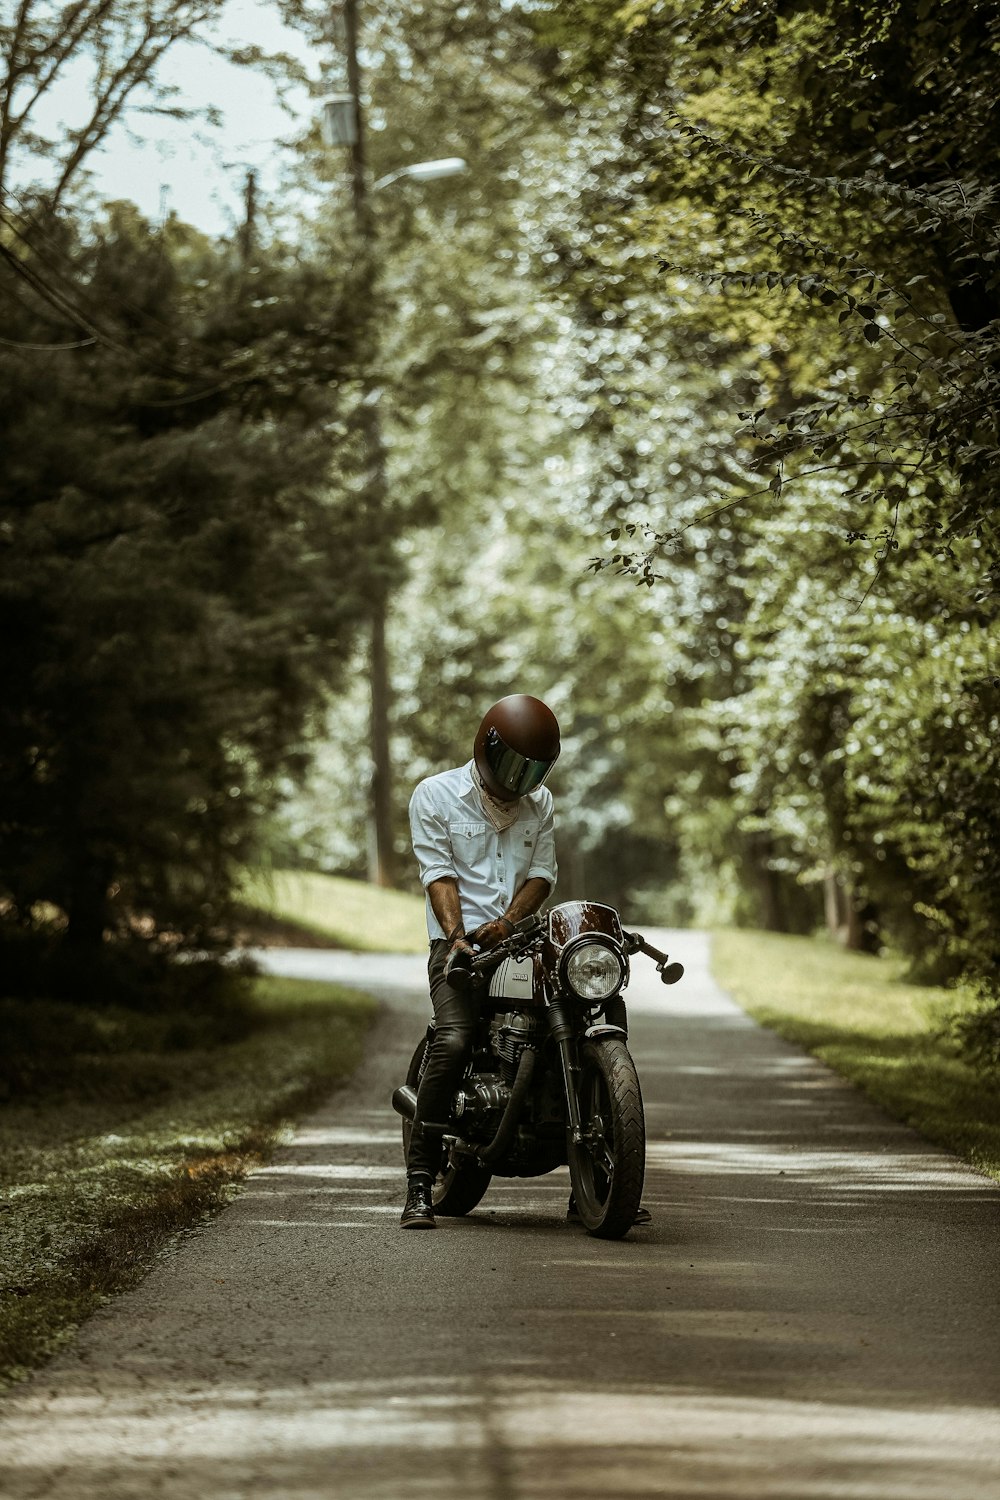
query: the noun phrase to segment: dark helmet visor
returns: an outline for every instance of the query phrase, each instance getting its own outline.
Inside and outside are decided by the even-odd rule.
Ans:
[[[522,796],[535,789],[543,783],[559,755],[543,760],[526,757],[514,750],[505,743],[496,730],[491,728],[487,733],[485,744],[485,755],[490,771],[497,782],[516,796]]]

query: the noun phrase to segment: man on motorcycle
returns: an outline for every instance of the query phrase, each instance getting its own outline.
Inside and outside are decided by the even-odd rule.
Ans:
[[[553,798],[544,783],[560,752],[559,726],[553,712],[537,698],[518,693],[501,699],[485,714],[475,739],[473,758],[465,765],[422,780],[409,802],[412,842],[425,892],[430,951],[428,969],[436,1031],[418,1093],[407,1163],[407,1197],[400,1224],[405,1228],[435,1228],[431,1189],[440,1162],[442,1125],[469,1055],[475,1031],[478,1000],[449,986],[446,967],[454,952],[490,949],[510,935],[519,921],[537,911],[555,885],[557,870],[554,846]]]

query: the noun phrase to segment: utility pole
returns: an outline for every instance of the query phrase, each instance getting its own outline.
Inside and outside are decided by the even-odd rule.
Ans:
[[[336,93],[325,105],[329,144],[348,147],[353,205],[361,252],[361,294],[370,317],[378,298],[378,260],[377,227],[371,203],[372,194],[404,178],[422,182],[463,173],[468,165],[462,157],[449,157],[400,165],[370,187],[365,152],[365,123],[361,100],[362,87],[358,50],[358,0],[331,0],[331,26],[333,42],[344,50],[346,93]],[[389,733],[391,694],[386,638],[390,583],[390,556],[377,560],[370,588],[370,748],[373,767],[369,849],[369,880],[387,888],[395,885],[395,858],[392,817],[392,774]],[[375,362],[370,353],[363,378],[359,420],[365,457],[364,515],[371,534],[387,555],[391,542],[386,456],[379,403],[380,391],[372,373]]]
[[[249,264],[255,247],[257,202],[257,179],[255,170],[249,169],[246,174],[244,196],[244,220],[239,237],[240,255],[244,268]]]
[[[392,815],[392,771],[389,736],[391,690],[386,639],[389,588],[386,569],[376,568],[370,596],[370,747],[373,769],[370,804],[372,831],[369,854],[369,879],[379,886],[393,888],[396,878]],[[365,125],[361,99],[361,75],[358,54],[357,0],[344,0],[339,9],[342,18],[348,89],[353,101],[354,125],[349,153],[353,205],[363,257],[362,291],[369,311],[377,293],[377,248],[375,220],[371,205],[365,151]],[[388,493],[385,450],[379,406],[379,392],[368,357],[359,414],[366,465],[364,511],[370,534],[378,541],[385,533],[388,516]]]

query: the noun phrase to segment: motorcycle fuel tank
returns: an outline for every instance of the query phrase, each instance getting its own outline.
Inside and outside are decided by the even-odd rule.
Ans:
[[[523,957],[507,957],[498,967],[489,981],[489,994],[491,998],[504,999],[530,1004],[534,996],[534,958],[530,955]]]

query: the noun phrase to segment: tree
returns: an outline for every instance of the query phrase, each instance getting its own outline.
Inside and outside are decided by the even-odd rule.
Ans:
[[[137,127],[142,117],[218,124],[218,109],[193,110],[180,99],[178,88],[162,82],[160,65],[171,50],[187,46],[208,49],[225,63],[253,67],[279,89],[292,78],[301,83],[301,68],[287,55],[271,56],[254,45],[230,44],[221,39],[216,29],[226,10],[225,0],[31,0],[14,0],[0,19],[0,195],[40,192],[54,213],[75,200],[83,189],[90,156],[126,123]],[[64,127],[56,122],[68,96],[78,102],[76,116]]]
[[[594,155],[608,118],[580,120],[539,89],[546,63],[523,28],[481,12],[423,5],[368,38],[373,119],[386,120],[375,139],[377,172],[445,150],[469,157],[471,177],[378,199],[385,320],[380,377],[393,514],[441,527],[438,537],[419,528],[396,546],[396,759],[408,774],[397,803],[398,841],[405,842],[404,799],[415,777],[467,753],[469,732],[489,698],[525,685],[556,701],[568,739],[560,796],[564,881],[631,900],[642,886],[659,917],[677,862],[675,833],[695,757],[685,743],[681,712],[699,702],[715,666],[713,694],[729,692],[731,651],[700,652],[706,628],[731,646],[726,620],[739,617],[733,590],[681,640],[669,609],[654,601],[639,614],[600,604],[600,580],[584,583],[580,532],[621,516],[640,488],[655,498],[669,466],[674,487],[694,505],[708,479],[733,468],[713,424],[709,379],[685,363],[693,328],[713,370],[731,356],[734,342],[701,320],[664,313],[655,286],[643,288],[640,269],[589,255],[589,221],[579,211],[601,212]],[[363,838],[351,801],[365,756],[352,711],[337,701],[331,715],[332,748],[316,793],[296,800],[294,827],[321,859],[363,869]],[[706,907],[706,859],[669,896],[680,916]],[[767,884],[755,837],[736,834],[728,842]],[[716,553],[723,596],[733,554]]]
[[[522,380],[521,350],[532,336],[531,286],[521,264],[518,172],[545,126],[531,92],[537,75],[525,43],[531,36],[516,13],[500,18],[485,4],[455,9],[435,2],[385,16],[360,6],[366,89],[367,149],[373,178],[388,176],[412,160],[460,154],[470,161],[469,177],[419,186],[401,180],[366,199],[362,219],[376,226],[356,251],[367,264],[374,244],[377,265],[369,268],[371,295],[355,405],[348,418],[362,437],[357,489],[368,518],[374,600],[398,598],[407,571],[401,540],[413,526],[454,525],[470,491],[494,490],[508,466],[494,412],[507,406],[509,384]],[[331,185],[329,213],[321,215],[313,234],[351,213],[343,168]],[[319,39],[329,30],[325,10],[313,19]],[[358,746],[351,762],[368,766],[370,756]],[[378,404],[377,443],[371,415]]]
[[[730,621],[732,691],[692,711],[709,732],[703,765],[728,764],[734,826],[767,839],[773,872],[806,883],[834,872],[846,890],[846,931],[860,942],[867,912],[926,969],[996,975],[996,944],[982,941],[997,846],[990,799],[971,794],[966,756],[988,764],[998,722],[994,647],[998,538],[990,474],[997,456],[997,142],[994,87],[999,23],[992,8],[970,3],[941,9],[903,0],[890,6],[763,3],[731,8],[639,3],[612,14],[584,3],[539,10],[540,35],[557,50],[552,74],[578,109],[611,93],[623,117],[617,141],[595,178],[585,263],[612,257],[633,288],[658,264],[665,305],[729,337],[729,351],[718,370],[716,421],[726,405],[743,422],[700,504],[691,507],[675,487],[638,489],[628,471],[607,564],[668,591],[688,615],[681,579],[694,572],[705,601],[720,602],[706,554],[732,551],[729,590],[744,601]],[[931,774],[917,831],[902,792]],[[923,685],[917,694],[899,688],[907,674]],[[963,747],[950,736],[958,713]]]
[[[364,586],[349,499],[329,488],[330,440],[338,379],[349,356],[350,318],[332,298],[328,272],[296,262],[276,246],[251,266],[173,222],[155,236],[129,207],[119,206],[81,234],[66,216],[11,227],[6,256],[42,284],[37,296],[21,276],[2,283],[9,339],[0,359],[4,464],[0,479],[3,700],[0,818],[4,831],[2,943],[16,947],[54,907],[70,961],[59,968],[77,987],[102,968],[109,934],[143,940],[144,951],[216,950],[227,942],[233,890],[256,845],[260,815],[274,804],[276,778],[304,761],[304,734],[322,691],[337,680]],[[68,302],[57,314],[49,288]]]

